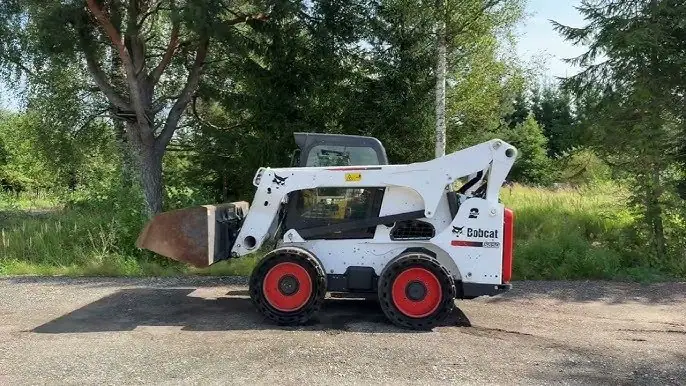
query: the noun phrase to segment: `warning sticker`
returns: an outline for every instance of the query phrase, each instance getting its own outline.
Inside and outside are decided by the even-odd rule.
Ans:
[[[361,173],[347,173],[346,172],[345,177],[346,182],[356,182],[361,181],[361,177],[362,177]]]

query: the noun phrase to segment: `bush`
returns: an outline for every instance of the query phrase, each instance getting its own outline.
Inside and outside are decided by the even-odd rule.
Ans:
[[[529,116],[524,122],[517,124],[514,128],[505,130],[502,139],[510,143],[518,149],[518,156],[509,175],[510,180],[522,183],[542,185],[548,185],[557,179],[557,175],[552,166],[552,161],[547,155],[547,140],[541,128],[533,117]]]

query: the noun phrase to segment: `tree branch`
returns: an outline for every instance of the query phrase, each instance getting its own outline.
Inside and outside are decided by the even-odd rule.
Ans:
[[[132,58],[133,67],[137,78],[143,72],[146,63],[145,61],[144,48],[140,36],[140,30],[138,26],[138,17],[141,10],[139,0],[129,0],[128,15],[125,44],[128,46],[128,50]]]
[[[30,69],[25,65],[19,59],[15,59],[9,56],[3,56],[3,59],[6,60],[10,63],[14,64],[20,71],[24,72],[30,77],[34,77],[36,76],[35,72]]]
[[[94,120],[100,117],[107,116],[102,114],[104,114],[110,110],[110,107],[106,107],[99,110],[93,114],[89,116],[86,120],[76,131],[77,133],[81,131],[91,124]]]
[[[85,32],[85,30],[72,23],[73,28],[75,29],[78,37],[78,43],[84,53],[87,69],[96,85],[98,90],[102,92],[108,100],[112,104],[123,110],[130,110],[131,108],[125,99],[113,86],[108,80],[106,73],[102,69],[94,55],[93,50],[88,46],[94,42],[90,35]]]
[[[205,36],[201,38],[193,65],[190,70],[185,86],[180,96],[172,107],[170,111],[162,131],[156,140],[156,150],[162,153],[169,143],[177,127],[179,121],[184,111],[190,102],[193,94],[199,83],[200,77],[206,61],[209,45],[209,37]],[[261,13],[254,15],[240,15],[235,18],[224,22],[229,26],[247,22],[253,20],[265,21],[269,18],[265,15]]]
[[[92,53],[87,48],[83,47],[84,43],[85,42],[81,41],[88,70],[99,90],[104,93],[109,102],[123,110],[130,110],[131,108],[129,104],[125,100],[108,81],[106,75],[97,62]]]
[[[198,86],[200,78],[206,59],[209,46],[209,37],[203,37],[199,45],[193,65],[190,71],[184,88],[180,96],[171,108],[163,129],[162,133],[158,136],[156,145],[158,151],[162,152],[170,141],[181,117],[183,113],[190,101],[193,93]]]
[[[259,13],[255,15],[247,15],[239,14],[233,13],[237,15],[239,15],[233,19],[229,20],[228,20],[224,23],[230,26],[242,23],[246,23],[249,21],[254,20],[263,21],[267,21],[269,17],[268,16],[263,14],[264,13]]]
[[[458,28],[458,30],[451,34],[453,36],[461,34],[466,31],[468,27],[469,27],[485,14],[488,10],[503,2],[503,0],[487,0],[482,6],[472,19],[467,21]]]
[[[221,127],[218,126],[211,123],[200,117],[197,111],[197,96],[193,96],[191,105],[192,107],[192,112],[195,118],[203,125],[205,125],[212,128],[216,130],[221,130]]]
[[[172,27],[171,36],[162,59],[149,75],[149,82],[153,85],[157,84],[162,74],[165,70],[171,61],[175,52],[178,47],[179,43],[179,23],[177,20]]]
[[[147,18],[159,11],[164,1],[160,0],[153,6],[153,7],[142,15],[141,19],[138,23],[138,29],[142,28]]]
[[[137,82],[136,73],[132,60],[121,36],[109,19],[104,13],[98,4],[96,0],[87,0],[88,8],[105,31],[108,36],[117,49],[121,60],[125,68],[130,91],[130,101],[136,114],[137,121],[141,129],[139,134],[142,141],[147,144],[154,144],[154,137],[150,128],[149,121],[142,104],[138,81]]]
[[[95,0],[87,0],[88,7],[96,19],[103,28],[110,39],[110,40],[116,47],[122,60],[126,62],[130,62],[130,58],[125,46],[124,42],[120,34],[110,20],[104,13]]]
[[[174,100],[178,99],[181,95],[164,95],[166,96],[162,96],[154,101],[153,102],[151,106],[151,112],[152,114],[156,114],[163,110],[167,105],[166,101],[170,100]]]

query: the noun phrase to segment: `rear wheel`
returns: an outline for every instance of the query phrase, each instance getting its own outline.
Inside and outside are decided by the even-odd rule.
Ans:
[[[254,270],[250,278],[249,291],[252,302],[261,313],[269,319],[281,325],[296,325],[305,323],[310,320],[320,308],[326,294],[326,281],[324,272],[319,263],[310,252],[297,248],[279,248],[267,254]]]
[[[415,329],[429,329],[441,322],[451,313],[455,306],[454,301],[456,294],[454,282],[445,268],[433,257],[427,254],[414,252],[402,256],[391,262],[384,270],[379,279],[378,295],[382,309],[389,320],[400,327]]]

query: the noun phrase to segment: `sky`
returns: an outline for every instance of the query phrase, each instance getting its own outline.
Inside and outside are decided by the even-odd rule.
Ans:
[[[563,61],[563,59],[577,56],[584,52],[584,47],[576,47],[564,40],[558,33],[553,30],[550,20],[554,20],[565,25],[576,26],[583,26],[585,22],[574,7],[580,4],[580,0],[528,0],[526,11],[527,17],[520,25],[518,29],[518,39],[517,50],[520,60],[525,63],[534,64],[540,71],[542,76],[549,78],[571,76],[578,72],[578,69]],[[0,81],[0,109],[19,109],[19,101],[14,92],[8,89],[7,85]]]
[[[519,57],[523,62],[542,61],[544,66],[543,75],[550,78],[570,76],[575,74],[580,70],[562,60],[578,56],[584,52],[584,48],[573,45],[562,38],[553,28],[550,20],[554,20],[564,25],[578,27],[584,26],[585,22],[575,7],[580,4],[581,0],[528,0],[526,11],[527,17],[518,29],[518,42],[517,49]]]

